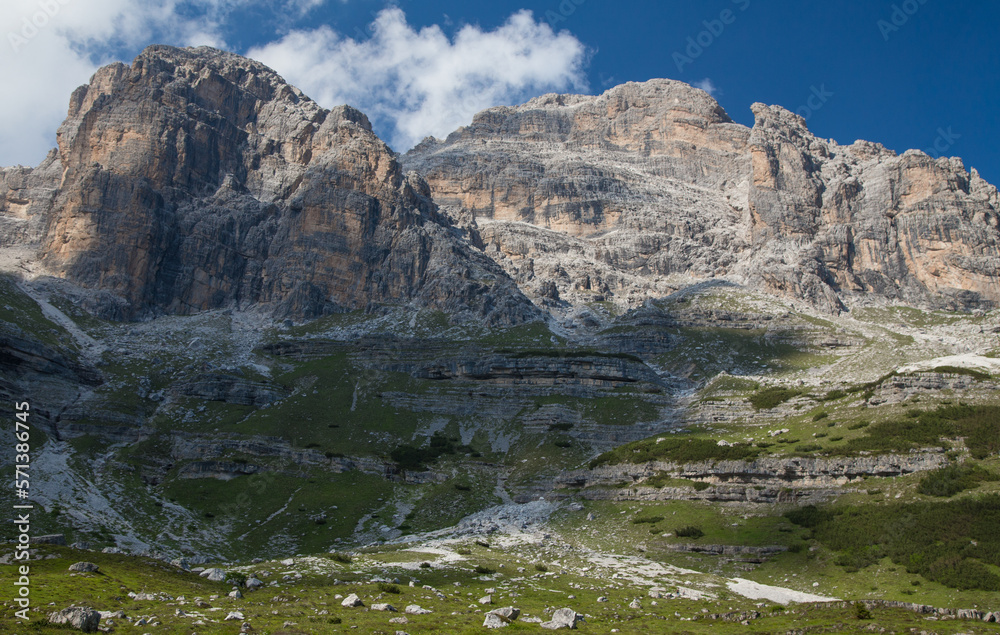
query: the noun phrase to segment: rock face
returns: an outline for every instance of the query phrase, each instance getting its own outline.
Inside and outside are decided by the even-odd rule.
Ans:
[[[868,295],[920,305],[956,307],[995,306],[1000,300],[1000,199],[996,189],[956,159],[934,159],[914,150],[901,155],[864,140],[845,147],[811,134],[802,118],[779,107],[753,104],[754,128],[735,124],[710,95],[670,79],[620,85],[599,96],[545,95],[520,106],[491,108],[441,142],[430,138],[403,156],[403,164],[425,175],[436,203],[482,240],[486,250],[532,296],[552,303],[609,300],[628,308],[703,279],[727,279],[834,310]]]
[[[754,104],[754,128],[737,125],[708,94],[680,82],[661,80],[621,85],[599,96],[545,95],[520,106],[488,109],[443,141],[429,139],[399,159],[374,133],[365,115],[347,106],[325,110],[262,64],[213,49],[151,46],[128,65],[109,64],[73,93],[56,149],[37,167],[0,169],[0,247],[35,249],[46,272],[107,294],[90,297],[90,308],[105,317],[132,319],[163,313],[191,313],[219,307],[261,308],[272,315],[304,319],[346,310],[407,303],[505,326],[539,319],[540,313],[521,291],[548,308],[606,300],[628,309],[702,280],[730,280],[834,310],[869,296],[933,307],[996,306],[1000,300],[1000,194],[957,159],[936,159],[912,150],[901,156],[864,140],[845,147],[812,135],[801,118],[777,106]]]
[[[537,318],[536,310],[495,264],[462,239],[459,232],[438,214],[421,177],[405,174],[389,148],[373,134],[366,116],[347,106],[326,111],[261,63],[209,48],[183,49],[153,45],[141,53],[130,67],[119,63],[100,68],[89,84],[73,92],[67,118],[58,133],[59,150],[35,170],[7,169],[0,176],[0,214],[20,242],[36,240],[47,271],[88,288],[110,290],[126,303],[97,306],[106,317],[135,318],[159,312],[188,313],[225,306],[260,306],[275,315],[305,318],[377,304],[414,304],[456,314],[469,313],[490,323],[519,323]]]

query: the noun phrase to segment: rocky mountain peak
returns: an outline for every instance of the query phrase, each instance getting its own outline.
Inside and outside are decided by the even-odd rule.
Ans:
[[[349,105],[326,111],[261,63],[206,47],[187,49],[153,45],[131,63],[105,66],[72,95],[68,116],[59,131],[58,170],[47,170],[52,196],[29,207],[36,231],[32,237],[48,273],[104,293],[95,300],[99,313],[119,318],[133,318],[160,312],[185,313],[230,306],[262,308],[276,315],[301,318],[382,304],[413,303],[454,314],[472,313],[489,322],[515,323],[536,318],[537,312],[496,265],[462,240],[426,195],[427,185],[405,175],[393,153],[372,131],[367,117]],[[10,210],[10,185],[7,189],[3,212]]]
[[[999,210],[993,187],[967,172],[959,159],[934,159],[916,150],[899,155],[867,140],[845,146],[812,135],[802,117],[779,106],[753,104],[754,127],[737,125],[707,93],[677,81],[653,80],[621,85],[595,97],[545,95],[520,106],[489,109],[441,142],[421,144],[403,156],[403,164],[426,175],[434,198],[457,221],[477,225],[489,252],[530,295],[557,297],[573,306],[603,299],[627,309],[702,280],[723,279],[839,311],[854,303],[898,301],[933,307],[993,306],[1000,302],[1000,237],[995,226]]]
[[[35,169],[7,169],[0,173],[0,216],[5,244],[34,244],[48,273],[105,293],[98,309],[126,319],[163,311],[185,313],[226,306],[261,307],[275,314],[302,318],[383,304],[408,303],[515,324],[541,315],[521,291],[558,314],[603,301],[625,310],[702,281],[722,280],[809,302],[832,312],[865,302],[902,302],[935,307],[993,306],[1000,302],[1000,195],[958,159],[935,159],[915,150],[898,155],[875,143],[859,141],[847,146],[813,136],[802,117],[779,106],[753,104],[754,127],[736,124],[707,92],[667,79],[625,83],[596,96],[545,94],[522,105],[487,109],[442,141],[430,138],[400,158],[373,133],[368,117],[348,105],[326,110],[258,62],[214,49],[152,46],[130,64],[109,64],[72,95],[67,118],[59,130],[59,149]]]

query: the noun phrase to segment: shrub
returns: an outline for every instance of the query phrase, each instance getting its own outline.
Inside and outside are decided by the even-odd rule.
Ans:
[[[428,562],[424,561],[426,562],[422,562],[419,564],[419,568],[425,569],[429,569],[432,565]]]
[[[962,491],[975,488],[982,482],[1000,480],[998,476],[977,465],[961,465],[953,464],[928,473],[920,482],[917,489],[919,493],[931,496],[944,497],[950,497]]]
[[[543,564],[534,564],[534,569],[539,572],[545,573],[549,570],[547,566]]]
[[[400,589],[397,585],[384,582],[378,582],[377,587],[380,592],[394,594],[400,594]]]
[[[862,429],[869,426],[871,424],[866,421],[861,421],[849,425],[847,430],[857,430]]]
[[[428,447],[418,447],[410,445],[399,445],[390,452],[390,458],[403,470],[416,471],[426,469],[427,464],[436,460],[445,454],[456,454],[458,439],[448,438],[439,432],[435,432],[430,439]]]
[[[488,567],[481,565],[476,565],[474,568],[474,572],[479,575],[492,575],[496,571]]]
[[[590,462],[591,468],[606,464],[631,463],[643,463],[655,460],[669,460],[679,462],[692,462],[710,460],[752,460],[759,455],[760,449],[748,444],[735,444],[731,446],[719,446],[716,440],[701,438],[671,437],[660,437],[627,444],[604,453]]]
[[[874,619],[869,609],[863,604],[857,601],[854,605],[855,617],[860,620],[869,620]]]
[[[703,537],[705,534],[701,529],[695,526],[685,526],[675,530],[675,536],[696,539]]]
[[[692,485],[696,491],[702,491],[711,487],[711,484],[706,482],[700,481],[693,481]]]
[[[352,558],[345,554],[332,552],[327,554],[326,553],[326,558],[344,564],[352,564]]]
[[[990,566],[1000,566],[1000,536],[995,528],[1000,525],[1000,494],[989,494],[978,497],[946,501],[849,506],[824,509],[808,506],[788,512],[785,516],[794,523],[812,529],[812,537],[839,553],[835,563],[850,570],[857,570],[875,563],[886,555],[896,564],[905,567],[908,573],[915,574],[953,588],[1000,592],[1000,576],[990,570]]]
[[[816,422],[826,418],[829,416],[827,412],[823,411],[821,411],[812,416],[812,422]]]
[[[779,387],[770,387],[759,391],[750,396],[748,400],[756,410],[760,410],[771,409],[799,395],[803,391]]]
[[[233,585],[240,587],[245,587],[247,579],[247,575],[240,572],[230,572],[227,577],[226,580],[228,584]]]
[[[333,616],[335,617],[330,617],[327,619],[327,623],[332,624],[341,624],[343,620],[339,617]]]
[[[654,524],[663,520],[663,516],[652,516],[648,517],[638,517],[633,519],[632,522],[634,524]]]

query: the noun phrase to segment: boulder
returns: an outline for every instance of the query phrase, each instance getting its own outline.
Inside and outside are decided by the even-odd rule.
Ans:
[[[210,568],[202,571],[199,575],[206,578],[211,581],[218,582],[224,582],[228,574],[225,570],[218,568]]]
[[[376,611],[389,612],[397,612],[397,609],[390,604],[386,603],[376,603],[371,605],[371,609]]]
[[[490,613],[498,615],[506,620],[513,621],[517,619],[520,614],[520,610],[511,606],[498,608],[488,612]]]
[[[79,562],[69,566],[69,571],[80,572],[95,573],[99,571],[99,567],[95,564],[90,562]]]
[[[548,629],[559,629],[563,628],[576,629],[578,622],[582,620],[582,617],[572,609],[568,608],[557,609],[553,614],[552,619],[546,622],[541,622],[540,627]]]
[[[89,633],[98,631],[100,620],[100,616],[99,612],[89,607],[82,607],[72,606],[56,612],[50,613],[48,617],[49,622],[53,624],[66,624],[78,630]]]
[[[404,612],[408,614],[420,615],[421,614],[427,614],[432,612],[431,610],[425,609],[416,604],[412,604],[405,607]]]
[[[497,614],[490,612],[485,615],[483,626],[487,628],[499,628],[506,627],[510,622]]]
[[[351,593],[342,601],[342,606],[350,608],[363,607],[364,603],[357,594]]]

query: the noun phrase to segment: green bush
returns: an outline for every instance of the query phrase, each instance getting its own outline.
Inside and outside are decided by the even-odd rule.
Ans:
[[[869,620],[873,619],[871,611],[863,604],[859,602],[854,603],[855,617],[860,620]]]
[[[544,572],[548,572],[548,568],[546,565],[542,564],[536,564],[535,563],[534,568],[536,571],[544,573]]]
[[[380,592],[394,594],[400,594],[400,589],[397,585],[384,582],[377,583],[377,588]]]
[[[968,489],[973,489],[983,482],[1000,480],[1000,476],[994,474],[977,465],[960,465],[956,464],[944,467],[929,473],[920,481],[917,491],[922,494],[940,497],[949,497]]]
[[[976,498],[962,498],[957,500],[881,505],[846,506],[825,509],[809,506],[790,511],[785,516],[793,523],[811,529],[813,537],[839,553],[835,563],[850,570],[857,570],[876,563],[886,555],[909,572],[957,589],[973,589],[993,592],[1000,591],[1000,577],[988,568],[1000,566],[1000,532],[995,531],[1000,524],[1000,494],[990,494]]]
[[[633,524],[654,524],[659,522],[663,520],[664,516],[651,516],[649,517],[642,517],[634,518],[632,521]]]
[[[940,407],[933,411],[915,410],[916,416],[871,425],[864,436],[850,440],[836,451],[840,454],[856,454],[863,451],[879,453],[906,452],[915,448],[941,445],[941,438],[964,437],[966,445],[974,458],[981,459],[1000,452],[1000,406],[971,406],[957,405]],[[859,429],[861,424],[854,424],[848,429]]]
[[[812,422],[816,422],[826,418],[829,416],[827,412],[823,411],[821,411],[812,416]]]
[[[436,431],[431,437],[428,447],[418,447],[404,444],[396,447],[390,453],[390,458],[403,470],[416,471],[426,469],[428,464],[447,454],[454,454],[459,450],[458,439],[449,438]]]
[[[655,460],[673,461],[683,463],[710,460],[752,460],[759,455],[760,449],[748,444],[737,444],[730,446],[721,446],[712,439],[680,437],[675,436],[667,438],[661,437],[630,443],[604,453],[590,462],[591,469],[603,464],[642,463]]]
[[[492,575],[496,571],[488,567],[481,565],[477,565],[473,568],[475,573],[481,575]]]
[[[750,396],[748,400],[756,410],[762,410],[771,409],[801,394],[801,390],[792,389],[781,387],[770,387],[759,391]]]
[[[675,530],[675,535],[678,537],[682,537],[695,539],[699,539],[705,535],[703,531],[699,527],[693,526],[685,526]]]

